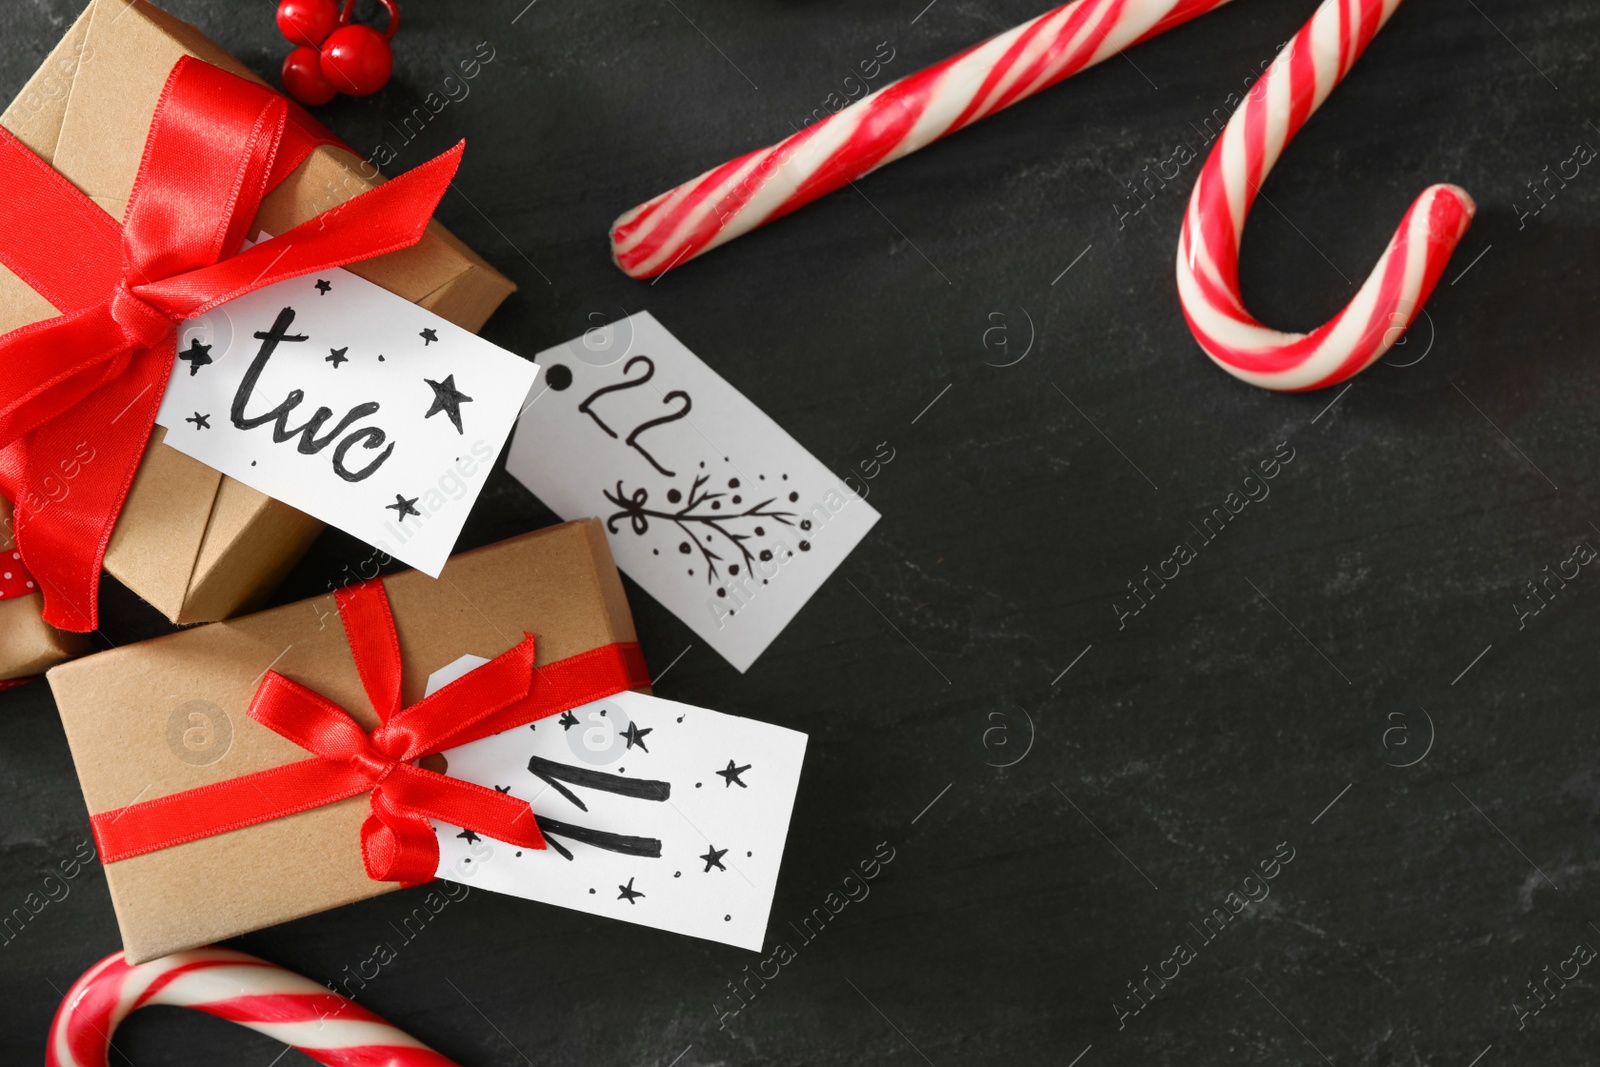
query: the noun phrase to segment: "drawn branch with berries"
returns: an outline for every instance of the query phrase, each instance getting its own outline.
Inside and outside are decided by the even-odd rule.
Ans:
[[[710,491],[706,486],[711,478],[703,473],[695,478],[686,498],[676,489],[667,492],[669,504],[681,504],[675,511],[649,507],[649,492],[641,486],[629,494],[619,479],[615,492],[603,490],[605,498],[621,509],[607,518],[607,528],[612,533],[618,532],[618,520],[627,519],[635,535],[642,536],[648,532],[651,519],[674,524],[687,538],[679,550],[688,553],[692,544],[707,566],[707,583],[711,585],[720,575],[719,564],[726,564],[726,558],[715,546],[736,550],[747,572],[753,568],[757,558],[745,542],[766,535],[760,520],[772,520],[791,527],[796,525],[796,513],[774,508],[778,498],[772,497],[737,511],[723,511],[725,503],[739,502],[739,498],[728,493]],[[738,564],[730,565],[730,573],[737,574]]]

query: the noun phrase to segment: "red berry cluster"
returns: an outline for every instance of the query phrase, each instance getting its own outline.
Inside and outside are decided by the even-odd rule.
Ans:
[[[281,72],[285,91],[299,103],[312,107],[328,103],[339,91],[352,96],[365,96],[377,92],[388,82],[394,60],[389,42],[399,28],[400,18],[396,0],[380,0],[388,14],[388,25],[382,33],[370,26],[350,22],[355,0],[345,0],[341,11],[336,0],[280,0],[275,18],[282,33],[296,47],[286,58]]]

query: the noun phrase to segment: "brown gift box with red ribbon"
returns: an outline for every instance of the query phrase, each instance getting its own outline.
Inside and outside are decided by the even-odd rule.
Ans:
[[[186,791],[208,788],[207,797],[238,779],[305,767],[309,751],[259,721],[259,701],[274,688],[319,694],[371,733],[381,720],[371,698],[373,669],[347,634],[352,589],[112,650],[58,666],[48,673],[98,841],[107,851],[106,877],[129,961],[140,962],[388,892],[398,883],[372,879],[366,827],[380,804],[366,791],[280,817],[116,860],[134,824],[181,823],[160,807]],[[622,647],[636,664],[627,682],[609,689],[647,688],[627,601],[600,522],[590,519],[553,527],[453,557],[437,581],[413,570],[383,579],[398,638],[398,703],[403,717],[422,699],[428,676],[467,654],[506,658],[534,646],[534,686],[557,686],[561,669]],[[315,727],[291,701],[283,718],[310,734]],[[373,777],[385,789],[404,776],[390,769]],[[248,804],[259,790],[235,788],[233,799]],[[356,640],[380,627],[357,627]]]
[[[0,118],[0,124],[115,218],[121,218],[135,181],[153,115],[173,65],[187,54],[259,84],[255,76],[195,28],[146,3],[94,0]],[[226,618],[259,602],[288,571],[321,530],[320,523],[163,445],[156,428],[103,559],[103,568],[175,622],[192,623]],[[345,268],[462,326],[475,331],[516,287],[435,222],[413,247],[349,265]],[[264,199],[251,230],[278,234],[381,183],[375,169],[344,148],[322,143]],[[75,644],[26,614],[29,600],[0,601],[0,679],[33,672],[78,650]],[[57,310],[8,269],[0,265],[0,333],[54,316]],[[27,633],[28,642],[9,641],[11,632]]]

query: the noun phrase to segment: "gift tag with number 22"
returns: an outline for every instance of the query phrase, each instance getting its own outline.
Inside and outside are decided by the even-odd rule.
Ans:
[[[537,355],[541,372],[512,441],[507,470],[564,519],[601,516],[618,566],[742,671],[746,670],[875,524],[879,514],[761,410],[644,311]]]

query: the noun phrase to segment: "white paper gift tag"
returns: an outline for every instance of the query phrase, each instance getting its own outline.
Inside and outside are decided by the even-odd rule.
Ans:
[[[227,475],[312,515],[435,577],[444,566],[538,370],[536,366],[347,271],[335,269],[265,287],[182,324],[178,357],[157,417],[169,445]]]
[[[507,470],[564,520],[593,516],[604,518],[616,564],[740,670],[746,670],[874,525],[880,516],[764,413],[669,333],[652,315],[643,311],[536,356],[541,369],[513,440]]]
[[[807,741],[805,734],[760,722],[632,692],[625,692],[444,752],[449,775],[528,800],[547,839],[544,851],[519,849],[444,823],[435,823],[440,845],[439,878],[757,951],[762,947]],[[429,678],[429,693],[486,661],[467,655]]]

